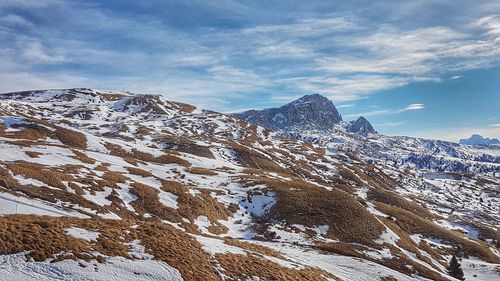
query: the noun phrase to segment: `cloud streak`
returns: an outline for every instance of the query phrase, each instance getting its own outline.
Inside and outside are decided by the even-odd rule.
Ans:
[[[390,115],[402,113],[410,111],[416,111],[420,110],[425,109],[425,105],[420,103],[416,103],[414,104],[410,104],[403,108],[397,109],[380,109],[369,111],[358,113],[345,115],[346,117],[351,118],[361,116],[368,117],[386,115]]]

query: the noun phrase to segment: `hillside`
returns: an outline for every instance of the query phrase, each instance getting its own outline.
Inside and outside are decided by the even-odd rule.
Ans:
[[[356,125],[358,132],[353,132],[349,123],[343,122],[333,103],[318,95],[309,96],[281,108],[278,113],[271,109],[255,117],[227,115],[168,100],[162,96],[100,91],[89,89],[66,89],[0,94],[0,242],[0,277],[19,280],[376,280],[451,280],[445,269],[452,255],[464,256],[461,263],[468,280],[491,280],[500,276],[499,221],[500,152],[494,148],[462,146],[445,142],[402,137],[389,137],[374,133],[365,123]],[[257,121],[271,119],[279,113],[287,118],[278,125],[261,127]]]

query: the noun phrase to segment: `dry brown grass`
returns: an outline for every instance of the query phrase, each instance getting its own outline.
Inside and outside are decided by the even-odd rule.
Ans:
[[[32,151],[25,151],[25,154],[32,158],[37,158],[41,155],[43,154],[38,152]]]
[[[194,155],[208,158],[213,159],[215,158],[209,147],[199,145],[193,142],[186,138],[178,136],[164,135],[154,140],[162,143],[163,147],[177,151]]]
[[[162,204],[159,200],[158,195],[159,191],[152,187],[142,184],[138,183],[134,183],[132,189],[131,187],[130,192],[139,198],[131,203],[131,204],[138,213],[142,216],[147,213],[148,213],[162,219],[168,220],[174,222],[180,222],[181,218],[174,209],[168,207]]]
[[[83,152],[75,149],[72,150],[73,154],[75,154],[74,158],[82,162],[82,163],[91,164],[95,164],[96,160],[88,156]]]
[[[118,172],[112,171],[106,171],[103,176],[102,178],[113,186],[116,186],[116,183],[125,183],[125,182],[130,179],[126,176]]]
[[[400,195],[394,192],[378,189],[373,189],[373,188],[368,191],[368,200],[372,200],[401,208],[419,215],[425,218],[433,218],[434,216],[427,209],[412,201],[407,200]]]
[[[393,259],[385,259],[378,261],[378,263],[385,266],[411,276],[417,274],[423,277],[431,280],[442,281],[447,281],[451,280],[445,277],[440,274],[426,267],[425,266],[410,259],[396,247],[389,245],[389,248],[394,257]]]
[[[133,175],[137,175],[143,177],[153,177],[153,174],[148,171],[143,170],[143,169],[132,167],[127,167],[128,172]]]
[[[334,253],[346,256],[349,256],[361,258],[366,258],[366,256],[365,255],[360,253],[359,251],[363,251],[368,249],[367,247],[360,245],[356,245],[348,243],[340,242],[337,242],[333,243],[317,243],[315,247],[323,251]]]
[[[235,239],[229,238],[225,238],[223,243],[253,252],[268,256],[270,256],[285,260],[287,260],[282,254],[277,251],[267,247],[260,245],[243,241]]]
[[[201,190],[201,194],[192,195],[188,193],[184,193],[178,194],[178,208],[177,212],[183,217],[187,218],[192,222],[199,216],[203,215],[207,217],[214,227],[208,229],[214,234],[226,233],[228,229],[219,224],[218,220],[227,220],[228,216],[232,214],[231,210],[226,209],[224,205],[215,199],[210,195],[210,191],[206,190]]]
[[[403,209],[382,203],[376,203],[377,209],[386,214],[396,218],[396,224],[405,231],[412,234],[419,233],[427,237],[437,238],[450,243],[456,246],[460,246],[461,250],[460,251],[472,256],[476,256],[486,261],[493,263],[500,263],[500,259],[490,251],[488,246],[478,240],[474,242],[463,238],[460,234],[446,229],[436,224],[429,220],[427,220],[418,215]]]
[[[85,220],[67,217],[59,218],[40,216],[17,215],[0,217],[0,242],[0,254],[12,254],[27,251],[27,256],[37,261],[43,261],[50,258],[54,258],[58,260],[70,258],[80,258],[88,261],[94,257],[90,253],[95,250],[105,255],[120,256],[126,256],[127,252],[118,239],[118,233],[125,235],[122,230],[126,228],[128,223],[121,221],[106,221],[98,219],[90,220]],[[97,241],[92,243],[66,235],[65,229],[73,225],[100,232],[101,234]]]
[[[352,171],[342,166],[338,165],[337,167],[339,175],[344,179],[350,181],[354,182],[357,186],[361,186],[364,185],[364,182]]]
[[[283,267],[266,259],[260,258],[259,256],[250,254],[249,255],[233,254],[216,254],[215,256],[220,265],[225,269],[224,273],[230,278],[234,280],[246,280],[248,277],[257,276],[264,280],[276,280],[299,281],[309,280],[310,281],[316,281],[327,280],[327,278],[332,278],[336,280],[340,280],[331,274],[318,268],[306,267],[300,270]]]
[[[161,184],[162,184],[161,188],[163,191],[170,192],[178,196],[181,194],[186,193],[190,190],[189,189],[181,183],[176,181],[171,180],[167,180],[161,179]]]
[[[155,162],[163,164],[177,164],[184,167],[190,167],[191,165],[192,164],[188,161],[181,158],[180,157],[170,153],[171,154],[167,154],[157,157],[155,160]]]
[[[18,185],[17,181],[13,178],[8,169],[6,169],[1,166],[0,167],[0,187],[10,188],[14,187]]]
[[[102,163],[100,164],[93,169],[96,171],[104,172],[108,171],[108,167],[112,164],[108,163]]]
[[[187,172],[194,174],[210,176],[214,176],[218,175],[218,173],[209,169],[201,167],[192,167],[188,169],[187,168]]]
[[[137,233],[137,237],[141,240],[141,244],[145,246],[148,250],[147,251],[158,259],[163,261],[179,270],[184,280],[214,281],[220,279],[218,275],[215,271],[210,262],[210,257],[203,250],[198,242],[193,238],[188,235],[183,233],[171,226],[157,223],[148,223],[144,222],[136,229]]]
[[[253,184],[263,184],[269,187],[272,191],[276,192],[277,197],[277,201],[271,210],[269,216],[270,218],[285,221],[289,224],[301,224],[310,227],[322,225],[330,225],[330,230],[328,236],[331,238],[337,238],[345,242],[355,242],[369,244],[373,244],[373,241],[379,238],[385,228],[382,224],[361,205],[354,197],[343,191],[336,189],[329,191],[323,188],[296,178],[290,182],[260,177],[252,177]],[[242,180],[248,182],[248,178]]]
[[[72,181],[73,177],[69,175],[59,171],[51,169],[48,167],[38,164],[21,161],[15,161],[17,162],[7,164],[7,166],[11,172],[18,175],[22,175],[27,178],[30,178],[38,180],[52,187],[56,187],[61,189],[65,189],[65,185],[61,181]]]
[[[287,171],[280,166],[274,161],[266,157],[260,153],[246,147],[236,144],[232,144],[232,149],[236,152],[236,157],[242,166],[250,168],[259,169],[274,172],[287,173]]]
[[[64,144],[71,147],[77,147],[75,148],[85,149],[86,147],[87,140],[84,134],[79,132],[64,128],[58,127],[55,132],[56,137]]]
[[[156,157],[151,154],[133,149],[131,154],[129,153],[120,146],[115,144],[110,143],[106,143],[105,146],[111,153],[113,155],[122,157],[126,161],[133,165],[137,165],[138,160],[141,161],[151,162],[163,164],[177,164],[182,166],[187,167],[191,166],[190,162],[187,161],[177,156],[172,153],[161,155],[163,156]]]

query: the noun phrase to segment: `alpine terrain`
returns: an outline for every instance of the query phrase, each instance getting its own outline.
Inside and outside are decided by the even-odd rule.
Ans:
[[[500,145],[491,143],[464,142],[460,144],[436,140],[387,136],[377,133],[365,117],[347,123],[330,100],[318,94],[308,95],[281,107],[230,114],[224,114],[169,100],[162,95],[147,95],[86,89],[19,91],[0,95],[0,280],[368,280],[454,280],[461,269],[466,280],[500,280]]]

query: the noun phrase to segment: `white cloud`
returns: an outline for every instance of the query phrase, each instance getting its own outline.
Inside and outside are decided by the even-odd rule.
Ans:
[[[292,83],[304,92],[316,92],[321,94],[327,96],[334,101],[339,102],[356,100],[367,96],[377,91],[407,85],[412,80],[404,77],[387,77],[383,75],[372,75],[361,74],[344,77],[327,76],[299,77],[286,80],[287,83]]]
[[[256,52],[255,50],[255,55],[259,57],[272,58],[306,58],[314,56],[314,51],[299,44],[295,42],[291,41],[286,41],[282,42],[276,41],[271,41],[262,46],[257,47]]]
[[[415,104],[410,104],[404,108],[398,109],[380,109],[363,112],[359,113],[351,114],[346,115],[346,117],[354,117],[361,116],[368,117],[372,116],[389,115],[401,113],[409,111],[414,111],[421,110],[425,108],[424,104],[417,103]]]
[[[8,14],[0,19],[0,22],[9,26],[25,28],[29,28],[33,27],[33,24],[29,21],[23,17],[15,14]]]
[[[61,3],[61,1],[57,0],[39,0],[35,1],[29,0],[2,0],[0,3],[0,7],[21,7],[38,8],[50,6],[56,4]]]
[[[496,123],[498,124],[491,124],[490,127],[499,127],[500,129],[500,123]]]
[[[425,108],[424,104],[417,103],[415,104],[410,104],[405,108],[400,110],[399,112],[411,111],[420,110],[424,109]]]
[[[57,63],[64,62],[65,58],[59,55],[52,55],[47,53],[42,46],[43,45],[39,42],[29,42],[26,46],[22,51],[22,55],[23,59],[36,64],[37,63]]]
[[[488,67],[500,61],[500,16],[489,16],[479,21],[479,29],[470,32],[465,29],[460,32],[450,27],[430,27],[404,31],[388,25],[383,26],[375,32],[369,35],[357,34],[332,38],[331,44],[345,47],[346,51],[339,55],[318,57],[315,61],[320,72],[330,73],[336,77],[340,77],[350,74],[349,79],[355,86],[342,89],[344,94],[352,99],[362,98],[368,94],[372,94],[380,90],[393,88],[420,81],[441,81],[441,76],[446,73]],[[376,83],[371,79],[365,79],[371,76],[379,77],[384,83]],[[450,79],[458,79],[462,77],[458,75]]]
[[[321,19],[315,18],[303,20],[296,23],[272,25],[262,25],[244,29],[242,31],[243,34],[262,34],[271,35],[299,37],[321,36],[322,35],[344,31],[360,29],[359,25],[350,19],[341,17],[335,17],[333,18],[329,18]]]
[[[377,124],[372,125],[375,127],[395,127],[400,126],[407,123],[406,121],[402,121],[398,122],[385,122]]]
[[[488,30],[487,33],[494,36],[500,36],[500,15],[489,15],[491,16],[482,17],[475,23],[479,26]]]
[[[354,106],[356,104],[340,104],[336,105],[336,108],[349,108]]]
[[[457,80],[462,78],[464,76],[462,75],[456,75],[449,78],[451,80]]]

